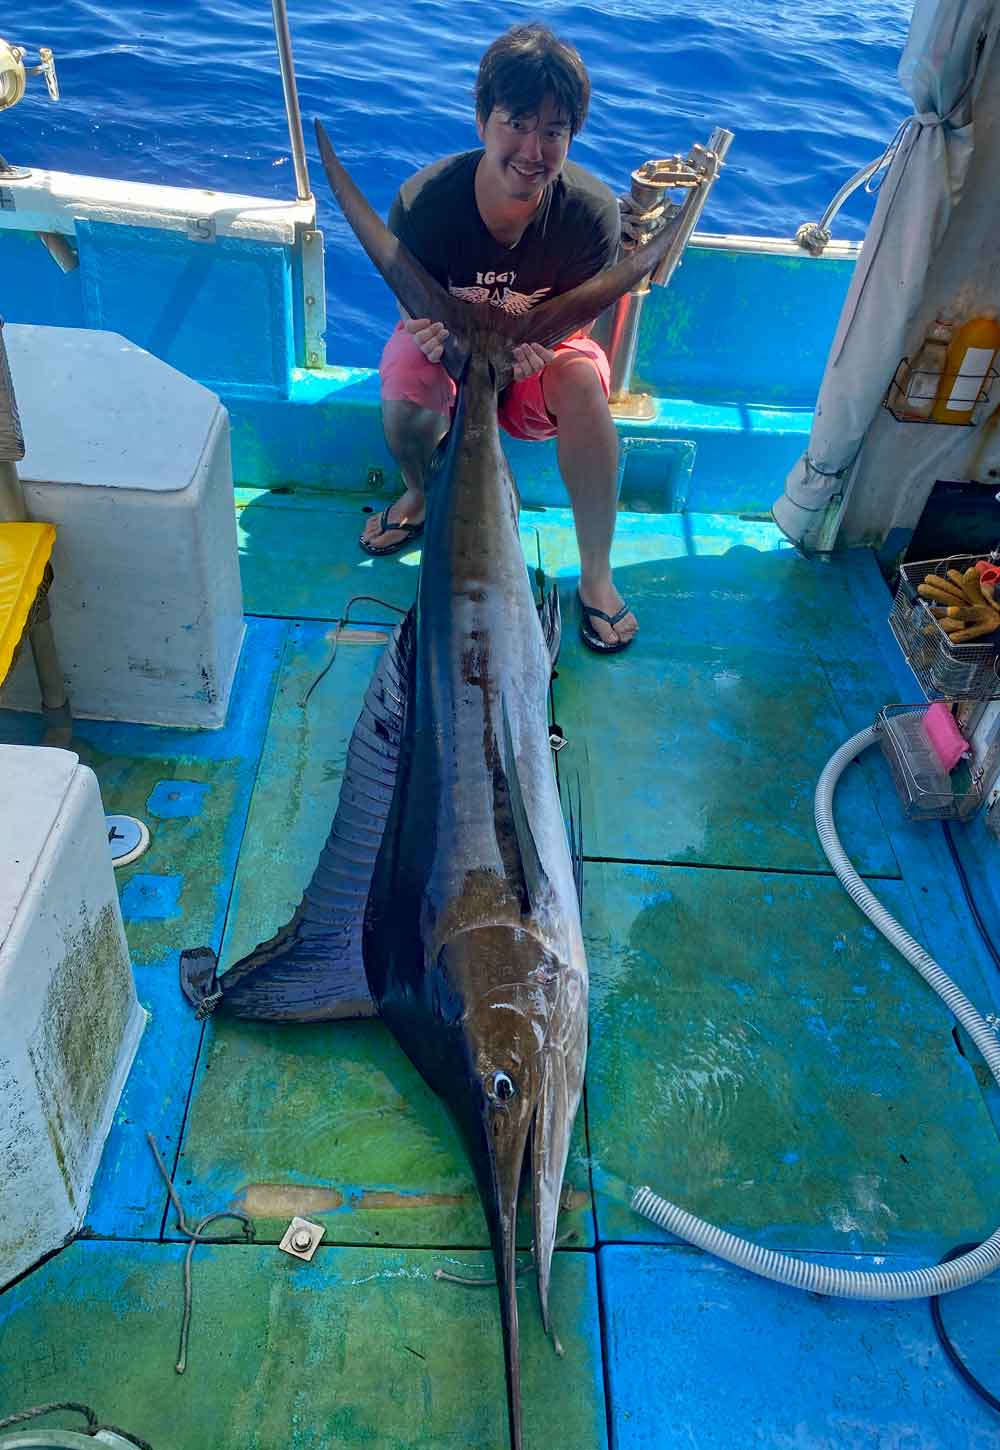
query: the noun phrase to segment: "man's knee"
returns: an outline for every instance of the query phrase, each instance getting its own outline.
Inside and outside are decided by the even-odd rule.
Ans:
[[[546,408],[557,421],[561,413],[576,413],[607,409],[607,395],[601,375],[593,359],[582,353],[568,352],[559,356],[546,367],[542,375],[542,385]]]
[[[388,446],[395,456],[415,452],[421,455],[433,450],[447,431],[448,419],[435,409],[424,407],[405,399],[382,399],[383,429]]]

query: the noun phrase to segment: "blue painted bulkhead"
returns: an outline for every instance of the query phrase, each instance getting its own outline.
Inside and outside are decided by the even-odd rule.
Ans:
[[[335,366],[304,369],[302,247],[227,236],[197,242],[182,231],[80,219],[75,223],[79,268],[63,275],[31,231],[0,228],[0,269],[5,280],[2,308],[6,321],[115,330],[217,392],[231,413],[234,479],[250,488],[285,485],[322,490],[365,487],[372,469],[393,470],[382,437],[375,372]],[[776,254],[713,242],[689,245],[668,289],[654,289],[646,301],[636,369],[636,388],[654,395],[652,419],[618,422],[622,438],[663,440],[660,471],[634,447],[624,449],[623,498],[657,511],[765,512],[786,473],[805,445],[827,350],[854,267],[853,257]],[[565,502],[552,444],[513,444],[508,452],[517,477],[532,480],[525,502],[548,507]]]

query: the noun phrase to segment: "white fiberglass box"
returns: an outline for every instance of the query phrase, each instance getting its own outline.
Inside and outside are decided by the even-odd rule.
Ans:
[[[66,1241],[82,1224],[102,1148],[147,1018],[136,996],[107,839],[105,818],[96,778],[70,751],[0,745],[0,1206],[0,1287]]]
[[[227,414],[215,394],[115,333],[11,324],[3,330],[27,453],[18,468],[30,517],[57,525],[50,598],[54,633],[74,715],[197,728],[223,725],[244,631]],[[0,706],[38,710],[39,695],[29,650],[25,651],[0,695]]]

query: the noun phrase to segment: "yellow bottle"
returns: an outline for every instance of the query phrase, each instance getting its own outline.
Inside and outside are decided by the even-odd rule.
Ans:
[[[940,423],[963,424],[969,422],[1000,347],[1000,324],[994,314],[983,314],[966,322],[956,330],[949,346],[940,384],[931,416],[932,420]]]

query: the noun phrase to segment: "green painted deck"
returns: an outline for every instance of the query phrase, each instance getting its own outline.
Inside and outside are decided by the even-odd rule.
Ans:
[[[566,630],[552,699],[569,743],[556,759],[561,778],[581,782],[587,879],[584,919],[592,981],[590,1069],[569,1166],[551,1306],[564,1357],[542,1339],[530,1274],[520,1284],[528,1450],[706,1444],[1000,1445],[1000,1437],[952,1378],[916,1308],[892,1319],[891,1343],[880,1358],[878,1306],[848,1312],[772,1286],[752,1300],[762,1339],[779,1330],[791,1359],[769,1434],[697,1436],[719,1386],[747,1278],[673,1246],[627,1207],[628,1189],[644,1181],[696,1212],[780,1248],[910,1264],[992,1231],[1000,1198],[1000,1154],[976,1062],[959,1052],[947,1011],[858,914],[830,872],[812,829],[812,788],[833,748],[909,688],[885,622],[890,599],[867,553],[810,564],[783,547],[773,527],[737,517],[621,515],[616,576],[642,624],[635,647],[613,660],[588,655],[575,636],[572,527],[564,510],[523,513],[525,556],[562,582]],[[100,779],[107,809],[145,817],[153,834],[149,853],[119,877],[140,996],[153,1015],[106,1150],[83,1237],[0,1296],[0,1415],[49,1399],[82,1399],[161,1450],[506,1446],[503,1369],[495,1291],[437,1281],[435,1270],[489,1274],[486,1231],[469,1169],[447,1116],[379,1022],[279,1028],[193,1020],[176,987],[178,951],[207,942],[229,963],[290,916],[331,823],[351,728],[393,612],[359,600],[328,672],[303,703],[330,655],[332,626],[355,595],[409,604],[419,553],[372,561],[356,549],[364,498],[237,491],[249,631],[228,726],[214,736],[80,721],[76,748]],[[870,757],[846,774],[837,801],[846,848],[888,906],[941,960],[983,1011],[994,1005],[981,945],[959,899],[939,834],[904,822],[881,760]],[[197,1248],[189,1371],[175,1374],[184,1246],[144,1138],[148,1128],[161,1144],[189,1218],[236,1206],[253,1215],[257,1241]],[[327,1233],[312,1265],[292,1261],[274,1248],[293,1212],[322,1222]],[[891,1389],[895,1370],[918,1379],[938,1430],[909,1441],[913,1394]],[[0,739],[36,739],[36,720],[0,715]],[[824,1393],[846,1362],[839,1388],[842,1433],[821,1412]],[[649,1403],[636,1388],[644,1373],[675,1388]],[[664,1341],[692,1313],[699,1333]],[[628,1292],[649,1285],[641,1312]]]

